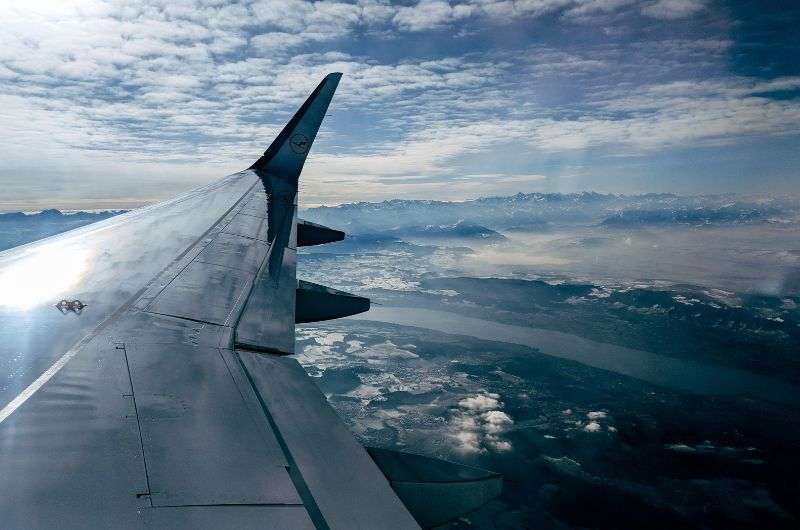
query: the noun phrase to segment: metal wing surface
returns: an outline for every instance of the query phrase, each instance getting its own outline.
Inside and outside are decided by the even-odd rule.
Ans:
[[[0,527],[11,529],[60,528],[415,528],[419,527],[375,462],[350,433],[294,358],[294,322],[320,320],[367,310],[368,300],[295,279],[296,246],[340,240],[343,233],[296,219],[297,179],[341,75],[331,74],[326,77],[253,167],[163,203],[0,253]]]

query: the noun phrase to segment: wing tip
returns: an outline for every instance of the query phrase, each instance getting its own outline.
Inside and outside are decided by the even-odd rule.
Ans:
[[[295,154],[284,169],[288,170],[289,175],[296,180],[301,172],[308,151],[315,138],[319,128],[343,74],[339,72],[332,72],[327,74],[312,92],[260,158],[248,168],[252,170],[265,170],[270,162],[276,157],[295,130],[303,121],[307,119],[303,137],[305,145],[302,149],[294,150]],[[318,106],[316,111],[312,110],[309,118],[306,117],[310,110],[316,103]]]
[[[335,90],[343,75],[343,72],[332,72],[327,74],[323,80],[323,84],[324,83],[330,82],[334,84],[334,90]]]

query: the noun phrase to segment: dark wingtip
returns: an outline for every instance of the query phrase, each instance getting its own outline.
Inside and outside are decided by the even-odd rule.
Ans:
[[[302,137],[305,141],[305,147],[296,153],[300,155],[296,159],[287,176],[298,177],[305,160],[305,155],[313,142],[326,111],[343,73],[335,72],[327,74],[310,95],[264,153],[249,169],[264,170],[281,150],[295,130],[300,126],[306,129]],[[310,109],[317,104],[317,112],[311,110],[311,116],[307,116]]]

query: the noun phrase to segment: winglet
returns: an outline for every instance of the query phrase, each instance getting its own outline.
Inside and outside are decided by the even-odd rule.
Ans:
[[[311,94],[264,153],[250,168],[259,172],[267,173],[272,176],[289,179],[296,182],[301,172],[308,153],[317,133],[341,77],[342,73],[329,73]]]

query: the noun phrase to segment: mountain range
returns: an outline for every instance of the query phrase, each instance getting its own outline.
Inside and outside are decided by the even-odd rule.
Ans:
[[[483,198],[457,202],[422,200],[390,200],[376,203],[362,202],[312,208],[301,211],[301,215],[308,220],[337,227],[351,233],[385,232],[400,235],[404,233],[419,235],[421,227],[478,227],[497,232],[508,230],[544,231],[556,225],[598,225],[608,228],[632,228],[651,225],[686,225],[690,226],[765,223],[790,223],[800,220],[800,197],[767,197],[727,195],[682,196],[670,194],[623,195],[583,192],[570,194],[550,193],[519,193],[512,196]]]

